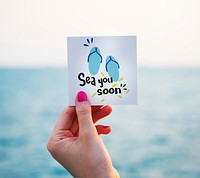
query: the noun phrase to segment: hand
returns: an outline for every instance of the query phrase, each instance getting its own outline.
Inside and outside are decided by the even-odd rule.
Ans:
[[[109,155],[102,140],[98,134],[108,134],[111,130],[110,126],[99,125],[95,126],[94,124],[100,119],[108,115],[112,112],[112,108],[109,106],[102,107],[100,106],[91,107],[90,103],[85,92],[82,91],[78,93],[76,100],[76,106],[66,108],[61,114],[56,124],[52,134],[47,144],[47,148],[54,158],[76,178],[110,178],[119,177],[118,173],[113,166]]]

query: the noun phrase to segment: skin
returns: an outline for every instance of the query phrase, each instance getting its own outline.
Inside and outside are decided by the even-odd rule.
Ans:
[[[91,107],[90,102],[88,101],[83,101],[79,102],[76,98],[76,107],[67,107],[61,114],[48,141],[47,146],[48,151],[50,152],[54,159],[58,161],[64,168],[70,172],[73,177],[78,178],[118,178],[119,176],[118,172],[115,169],[112,164],[112,162],[107,150],[99,134],[108,134],[111,130],[111,126],[97,125],[95,127],[95,123],[99,120],[110,114],[112,112],[112,108],[109,106],[99,106]]]

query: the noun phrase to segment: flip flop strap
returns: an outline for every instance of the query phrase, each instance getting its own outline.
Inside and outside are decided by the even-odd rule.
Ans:
[[[88,63],[89,61],[90,56],[94,53],[96,53],[100,56],[101,60],[100,63],[102,63],[102,57],[100,53],[98,52],[96,47],[95,46],[95,51],[93,51],[93,52],[89,54],[88,59]]]
[[[108,73],[108,68],[107,67],[108,63],[112,61],[116,63],[118,66],[118,70],[120,68],[119,63],[111,58],[111,56],[109,57],[110,59],[109,60],[106,64],[106,70]]]

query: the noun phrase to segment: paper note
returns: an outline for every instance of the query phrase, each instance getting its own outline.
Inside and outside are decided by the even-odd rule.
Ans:
[[[114,105],[126,105],[137,104],[137,67],[136,44],[136,36],[88,36],[86,37],[67,37],[67,45],[68,85],[68,93],[69,105],[75,105],[75,100],[76,96],[79,91],[85,91],[87,94],[92,105],[103,105],[107,104]]]

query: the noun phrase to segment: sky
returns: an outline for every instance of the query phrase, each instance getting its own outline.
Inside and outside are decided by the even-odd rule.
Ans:
[[[200,0],[122,0],[35,0],[0,0],[0,67],[49,67],[66,66],[66,58],[67,54],[66,47],[66,36],[87,36],[132,35],[137,35],[137,53],[139,66],[154,67],[200,67]]]

